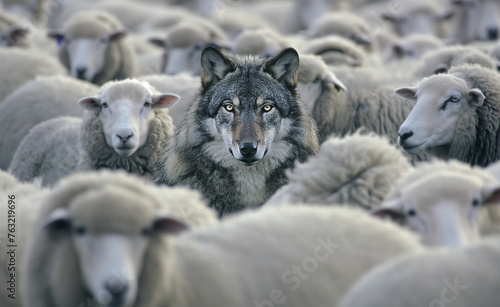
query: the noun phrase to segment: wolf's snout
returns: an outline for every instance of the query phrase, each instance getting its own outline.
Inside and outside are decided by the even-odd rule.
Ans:
[[[246,158],[250,158],[254,156],[257,152],[257,145],[254,143],[244,143],[240,145],[240,151],[242,155]]]

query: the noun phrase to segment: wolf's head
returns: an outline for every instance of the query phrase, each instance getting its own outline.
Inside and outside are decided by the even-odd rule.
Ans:
[[[243,56],[236,56],[229,58],[213,47],[207,47],[201,55],[202,72],[201,76],[202,86],[200,98],[199,118],[208,118],[211,123],[205,123],[214,128],[209,129],[209,134],[215,139],[222,137],[227,150],[238,160],[245,165],[250,166],[256,164],[270,152],[272,143],[277,137],[286,138],[279,134],[287,134],[291,138],[290,132],[293,128],[291,117],[300,117],[300,111],[297,106],[298,96],[296,88],[299,63],[298,53],[292,48],[285,49],[278,55],[270,60],[258,57]]]

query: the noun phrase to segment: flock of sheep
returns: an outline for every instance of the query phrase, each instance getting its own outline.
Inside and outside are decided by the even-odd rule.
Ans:
[[[500,120],[500,1],[493,0],[146,0],[2,0],[0,14],[0,240],[0,307],[172,306],[294,306],[385,307],[408,306],[499,307],[500,299]],[[248,197],[257,208],[237,208],[238,214],[222,210],[208,190],[179,184],[164,185],[158,177],[182,177],[183,158],[175,146],[200,146],[187,137],[207,75],[200,57],[210,45],[225,54],[274,59],[288,46],[298,51],[300,63],[294,78],[301,101],[299,107],[313,118],[304,127],[305,154],[295,153],[284,178],[274,178],[262,167],[262,174],[238,175],[239,180],[267,191],[262,185],[274,185],[276,193],[245,193],[232,186],[218,186],[219,192],[236,197]],[[179,167],[163,169],[165,160]],[[274,158],[282,152],[275,148]]]

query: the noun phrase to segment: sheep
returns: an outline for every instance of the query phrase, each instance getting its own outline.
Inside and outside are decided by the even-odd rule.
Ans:
[[[496,1],[486,0],[448,0],[450,7],[449,9],[453,17],[451,21],[451,28],[450,35],[448,39],[449,43],[463,44],[478,40],[496,40],[499,38],[500,18],[498,11],[500,7]]]
[[[47,23],[51,6],[51,2],[47,0],[2,0],[3,8],[4,10],[23,18],[30,20],[34,24],[39,27],[44,25]]]
[[[475,48],[468,46],[449,46],[428,53],[421,59],[420,63],[414,73],[415,76],[420,79],[434,74],[445,73],[453,66],[469,63],[470,64],[478,64],[484,67],[496,70],[496,65],[492,58]]]
[[[0,105],[0,143],[0,169],[7,169],[18,146],[24,136],[28,134],[29,130],[36,125],[48,119],[60,116],[70,116],[83,117],[83,111],[74,104],[82,97],[91,95],[98,91],[97,87],[89,83],[66,76],[52,76],[50,77],[39,77],[34,80],[28,82],[9,95]]]
[[[320,37],[330,35],[337,35],[351,40],[357,44],[367,48],[369,50],[371,50],[373,39],[373,35],[367,22],[366,22],[361,18],[353,14],[345,12],[337,12],[335,13],[329,13],[318,19],[310,26],[306,33],[310,37]]]
[[[393,10],[386,10],[380,14],[382,18],[390,23],[395,33],[403,37],[413,34],[429,35],[439,37],[444,37],[446,34],[446,29],[444,26],[444,22],[452,18],[453,14],[445,10],[441,5],[440,1],[431,0],[417,1],[406,0],[398,3],[397,7],[394,7]]]
[[[489,56],[494,60],[498,71],[499,69],[500,71],[500,43],[496,43],[488,52]]]
[[[334,204],[342,204],[356,206],[368,210],[372,210],[379,207],[382,201],[397,180],[412,168],[407,159],[399,150],[389,144],[388,140],[373,133],[366,135],[356,134],[342,138],[331,137],[322,144],[317,155],[312,157],[304,163],[298,163],[295,168],[287,173],[289,183],[282,187],[267,201],[266,205],[292,204],[301,203],[323,204],[327,205]]]
[[[4,11],[0,11],[0,47],[13,47],[28,48],[30,45],[27,36],[29,33],[29,29],[18,20],[19,18],[18,16],[14,16]]]
[[[158,187],[141,179],[121,171],[102,170],[97,172],[75,174],[62,181],[43,201],[27,242],[24,256],[20,260],[23,271],[19,279],[23,302],[27,306],[39,306],[54,307],[86,305],[144,306],[149,304],[134,304],[137,295],[147,294],[154,285],[148,284],[145,277],[157,270],[158,261],[165,256],[158,253],[157,248],[165,243],[166,238],[162,234],[171,229],[173,219],[183,227],[200,228],[216,223],[215,213],[206,206],[197,192],[184,188]],[[85,244],[95,244],[95,249],[87,250]],[[143,265],[145,266],[145,275],[140,277]]]
[[[290,43],[279,34],[271,30],[262,28],[260,29],[249,29],[242,31],[239,35],[235,37],[231,51],[238,54],[252,54],[256,55],[259,54],[266,57],[274,57],[283,49],[291,45]]]
[[[403,59],[420,59],[426,54],[432,51],[438,50],[440,48],[444,47],[444,43],[436,37],[431,35],[424,35],[414,34],[400,39],[397,41],[389,45],[390,46],[386,50],[382,51],[384,60],[386,63],[391,61]]]
[[[38,177],[41,177],[43,186],[52,186],[57,183],[59,179],[65,177],[74,172],[79,158],[79,152],[78,148],[79,140],[78,136],[80,131],[81,118],[75,117],[57,117],[43,122],[33,127],[27,135],[22,140],[14,154],[8,170],[13,175],[22,182],[29,182]]]
[[[271,208],[243,214],[218,223],[182,232],[188,227],[183,221],[166,213],[158,216],[157,202],[153,203],[141,193],[135,192],[139,187],[129,190],[114,186],[73,193],[60,189],[43,208],[39,225],[28,244],[26,268],[23,278],[24,299],[29,305],[46,306],[75,306],[92,296],[101,305],[106,304],[106,297],[113,302],[122,298],[125,306],[267,306],[274,304],[269,300],[285,302],[287,306],[333,306],[359,277],[373,267],[403,253],[420,251],[421,247],[414,236],[390,224],[377,221],[364,213],[344,208],[296,207]],[[93,242],[102,247],[99,253],[91,256],[85,246],[85,242]],[[144,228],[149,236],[132,241],[127,237],[140,235]],[[113,292],[108,283],[129,286]],[[131,261],[130,267],[123,269],[119,265],[127,260]],[[140,247],[125,251],[124,247],[138,243]],[[92,236],[97,230],[103,239]],[[115,269],[120,269],[120,275],[113,274]]]
[[[496,71],[476,65],[464,65],[450,69],[449,74],[441,74],[424,79],[420,84],[414,87],[403,87],[396,90],[396,94],[417,103],[398,131],[399,142],[403,149],[410,154],[414,155],[425,151],[437,157],[444,159],[455,159],[473,165],[486,166],[500,158],[500,149],[498,145],[500,108],[500,93],[497,88],[500,83],[500,77]]]
[[[0,279],[5,282],[5,287],[1,287],[0,292],[0,305],[3,307],[18,307],[23,306],[21,300],[21,294],[19,290],[19,277],[24,269],[20,262],[25,248],[24,243],[28,236],[42,200],[46,197],[49,192],[48,190],[41,188],[39,181],[32,183],[21,183],[14,178],[11,174],[0,170],[0,196],[3,201],[0,204],[1,215],[0,226],[0,259]]]
[[[43,177],[43,185],[52,185],[66,175],[76,171],[94,170],[102,168],[121,169],[144,176],[149,176],[162,150],[173,134],[174,128],[167,111],[161,109],[174,104],[180,97],[174,94],[159,93],[147,83],[136,80],[124,80],[120,81],[111,81],[103,85],[98,95],[79,99],[79,105],[87,111],[82,120],[59,118],[43,123],[32,130],[19,147],[9,170],[21,180],[30,180],[37,176]]]
[[[458,248],[431,250],[402,256],[381,265],[372,270],[358,281],[341,300],[340,307],[369,307],[406,306],[443,306],[464,307],[477,306],[492,307],[497,306],[500,299],[498,288],[500,281],[500,274],[498,274],[498,263],[500,259],[500,241],[496,239],[490,239],[468,246]]]
[[[46,56],[46,55],[30,50],[25,50],[18,48],[0,48],[0,57],[3,61],[0,61],[0,105],[2,105],[5,98],[23,84],[39,76],[65,75],[67,73],[65,68],[56,60]]]
[[[173,105],[169,106],[168,111],[169,114],[175,127],[179,127],[180,124],[191,103],[195,98],[198,93],[200,85],[200,78],[186,74],[179,74],[177,75],[148,75],[137,77],[138,80],[147,82],[157,90],[161,92],[171,92],[175,93],[181,97],[181,101]]]
[[[312,39],[299,50],[305,54],[312,54],[321,56],[325,63],[332,66],[346,65],[356,67],[365,65],[368,61],[367,56],[364,50],[350,40],[339,36],[332,35],[319,38]]]
[[[421,164],[414,171],[409,173],[398,181],[387,195],[381,208],[373,212],[374,216],[389,217],[403,226],[419,234],[423,244],[434,247],[464,245],[478,240],[482,236],[498,233],[500,210],[495,206],[500,200],[500,181],[481,168],[474,167],[455,161],[445,162],[440,160]]]
[[[161,71],[167,74],[171,74],[188,73],[194,75],[200,75],[201,71],[201,67],[199,59],[204,48],[208,46],[226,47],[227,43],[227,37],[223,30],[210,21],[192,18],[174,26],[168,30],[167,35],[165,39],[159,38],[151,38],[150,42],[160,47],[164,48],[164,57]]]
[[[50,31],[49,37],[54,38],[60,44],[59,53],[59,59],[70,71],[72,76],[84,80],[100,85],[110,80],[127,78],[135,75],[136,71],[136,58],[131,44],[126,38],[126,33],[122,24],[115,17],[104,11],[89,11],[78,12],[70,17],[60,31]]]
[[[394,85],[400,83],[388,82],[393,76],[385,75],[375,68],[361,68],[353,70],[349,67],[334,67],[335,75],[319,56],[301,55],[301,65],[299,69],[299,81],[298,86],[301,97],[312,112],[313,117],[316,121],[319,131],[320,141],[324,141],[333,134],[340,137],[354,133],[361,128],[387,137],[392,144],[398,144],[398,129],[414,106],[414,102],[402,98],[394,94]],[[427,160],[430,156],[424,152],[418,155],[408,155],[413,163]]]
[[[238,10],[230,9],[228,10],[220,10],[214,14],[210,15],[210,20],[222,29],[224,30],[230,40],[232,41],[245,30],[267,29],[274,32],[278,31],[270,22],[263,18],[255,14],[249,14],[248,11],[242,10]]]

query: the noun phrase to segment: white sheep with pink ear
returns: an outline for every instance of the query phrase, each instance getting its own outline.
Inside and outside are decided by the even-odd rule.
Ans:
[[[414,87],[404,87],[396,90],[396,94],[416,102],[414,107],[398,130],[399,142],[405,151],[413,155],[426,152],[443,159],[456,159],[472,165],[486,166],[500,159],[500,91],[498,85],[500,81],[500,77],[497,71],[476,65],[465,64],[451,69],[448,74],[441,74],[424,79],[420,84]]]
[[[23,305],[45,307],[90,306],[163,306],[154,304],[150,290],[156,295],[163,295],[163,284],[157,283],[160,264],[164,259],[170,237],[187,228],[197,228],[217,222],[215,212],[206,206],[198,192],[185,188],[158,187],[141,178],[118,171],[101,170],[96,172],[74,174],[65,179],[44,198],[37,217],[30,227],[26,242],[21,242],[26,246],[22,261],[23,272],[19,279]]]
[[[15,157],[10,167],[10,171],[23,181],[30,181],[37,177],[43,177],[43,185],[53,185],[63,177],[75,171],[92,170],[104,168],[115,169],[123,169],[130,173],[146,176],[151,175],[155,164],[161,152],[173,134],[174,128],[171,118],[165,108],[174,105],[180,98],[177,94],[158,93],[149,83],[132,79],[119,81],[111,81],[103,85],[98,95],[83,98],[78,101],[79,105],[86,110],[83,120],[65,118],[61,117],[37,126],[26,137],[15,153]]]
[[[463,245],[478,241],[480,237],[497,234],[500,224],[500,182],[485,170],[478,167],[473,167],[457,161],[444,162],[440,160],[421,164],[416,169],[400,179],[386,197],[381,207],[372,213],[376,216],[391,219],[405,227],[419,234],[422,244],[435,247],[444,246],[456,246]]]

